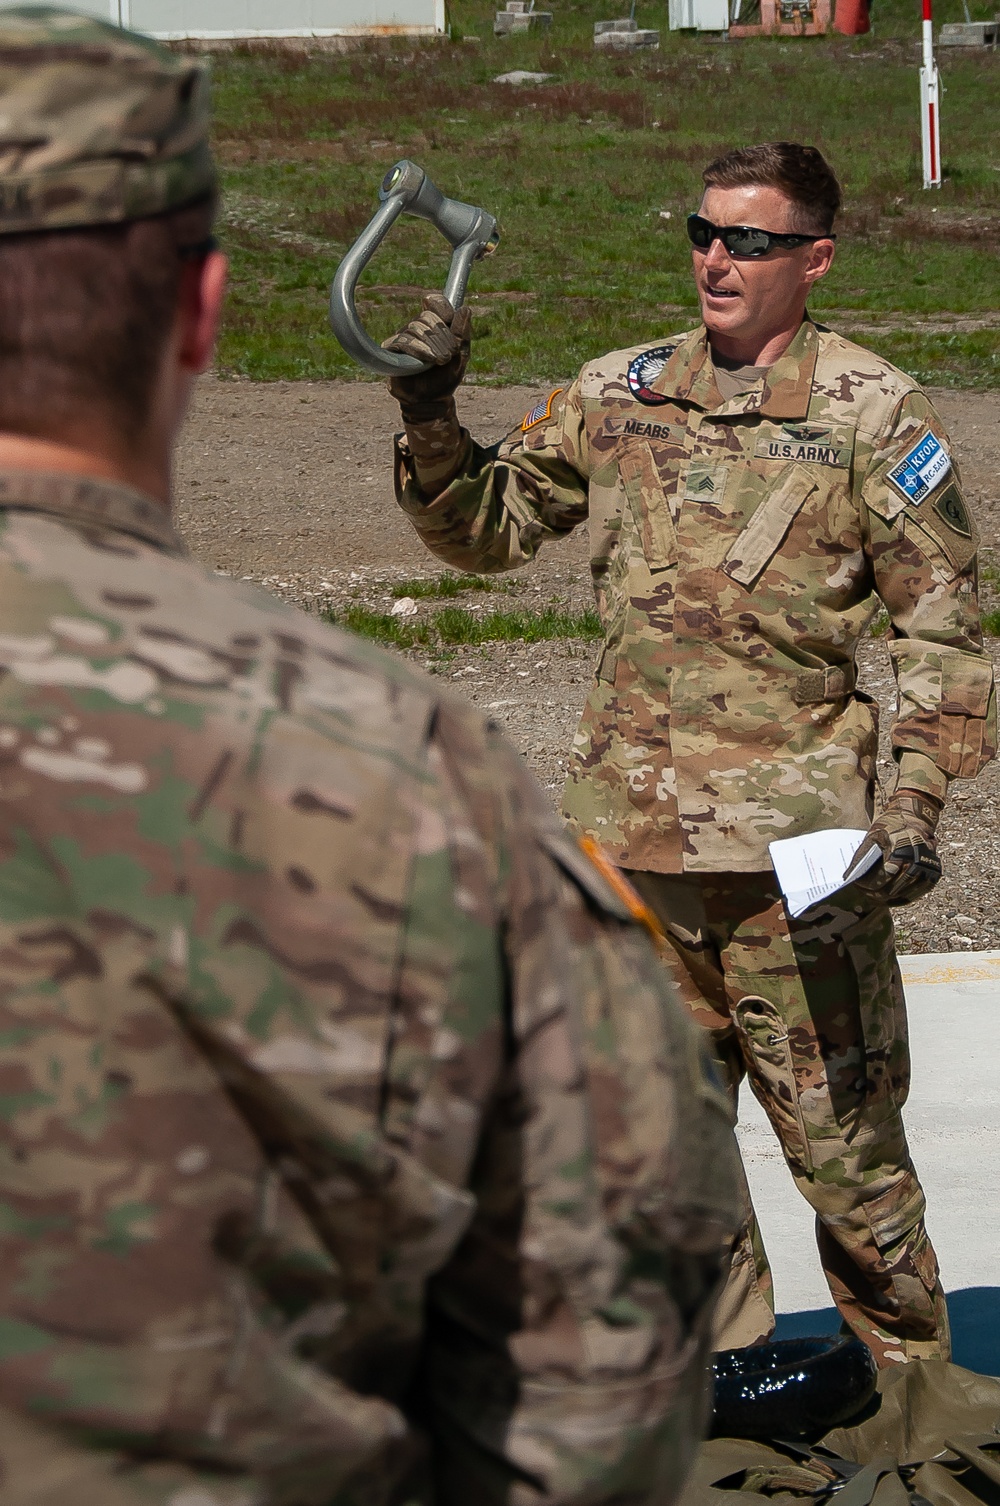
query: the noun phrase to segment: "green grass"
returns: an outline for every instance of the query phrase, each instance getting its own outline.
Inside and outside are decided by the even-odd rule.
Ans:
[[[917,98],[919,11],[914,0],[878,0],[874,36],[731,42],[668,33],[664,7],[640,1],[637,20],[661,27],[661,51],[630,57],[599,55],[591,48],[592,22],[622,9],[617,0],[560,0],[549,38],[492,39],[493,0],[452,0],[453,34],[477,35],[480,42],[420,44],[390,38],[348,54],[295,55],[267,45],[219,55],[214,60],[217,138],[228,197],[222,236],[234,262],[230,303],[219,354],[222,371],[262,380],[358,376],[326,327],[327,287],[341,255],[374,210],[378,183],[388,165],[406,154],[425,166],[446,193],[488,207],[500,220],[503,237],[498,254],[475,268],[471,288],[477,313],[472,372],[490,381],[556,382],[602,351],[688,327],[696,319],[682,219],[699,198],[701,166],[730,145],[785,136],[817,143],[828,153],[845,181],[846,205],[835,267],[815,298],[816,316],[896,325],[859,336],[924,381],[958,386],[1000,387],[1000,329],[922,329],[918,321],[943,313],[996,320],[997,246],[1000,242],[1000,147],[995,130],[1000,53],[942,52],[944,188],[921,190]],[[421,289],[443,285],[448,247],[430,227],[408,219],[394,230],[364,277],[358,305],[374,338],[382,339],[415,311]],[[493,76],[515,67],[551,72],[548,84],[520,89],[494,85]],[[961,0],[938,0],[938,22],[962,18]],[[973,0],[973,16],[988,16],[993,4]]]
[[[427,648],[520,641],[535,642],[556,639],[599,639],[602,634],[597,612],[567,613],[551,607],[538,612],[500,610],[480,615],[455,607],[445,608],[419,620],[403,619],[355,605],[339,613],[324,613],[325,619],[375,641],[398,649]]]
[[[392,588],[392,596],[396,599],[410,598],[417,599],[452,599],[467,591],[491,593],[497,591],[507,592],[514,588],[511,583],[495,581],[486,576],[471,574],[456,575],[450,572],[446,572],[439,576],[430,578],[415,578],[402,581]]]
[[[1000,610],[991,610],[983,613],[982,618],[982,625],[983,631],[986,635],[994,637],[1000,637]]]

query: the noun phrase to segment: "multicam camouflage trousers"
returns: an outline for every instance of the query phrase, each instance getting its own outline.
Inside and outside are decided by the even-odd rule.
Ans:
[[[700,1023],[712,1033],[734,1101],[744,1074],[772,1123],[797,1186],[815,1211],[820,1258],[834,1300],[847,1325],[870,1345],[880,1363],[950,1355],[946,1302],[924,1223],[925,1199],[910,1159],[901,1117],[909,1082],[907,1025],[891,913],[851,887],[794,921],[788,918],[772,873],[671,875],[632,871],[629,876],[659,920],[677,956],[668,958],[679,991]],[[746,1220],[717,1317],[716,1348],[739,1347],[766,1339],[774,1329],[773,1283],[747,1187]]]

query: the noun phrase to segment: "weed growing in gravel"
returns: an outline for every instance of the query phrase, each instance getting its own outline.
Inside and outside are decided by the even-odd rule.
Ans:
[[[1000,610],[985,611],[982,615],[982,625],[983,631],[986,635],[994,637],[1000,637]]]
[[[440,598],[454,598],[467,591],[480,592],[491,592],[511,589],[509,582],[498,583],[486,576],[471,574],[456,575],[450,572],[446,572],[439,576],[430,578],[414,578],[400,582],[392,590],[392,598],[399,599],[409,597],[415,599]]]
[[[339,613],[331,611],[323,614],[326,620],[380,643],[400,649],[446,645],[478,645],[495,642],[535,642],[554,639],[597,639],[602,635],[598,614],[590,609],[577,614],[549,607],[539,612],[500,610],[480,615],[455,607],[444,608],[419,621],[401,619],[360,606],[352,606]]]

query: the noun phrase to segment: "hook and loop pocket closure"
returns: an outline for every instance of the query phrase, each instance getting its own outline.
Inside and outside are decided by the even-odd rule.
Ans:
[[[776,483],[757,507],[740,533],[730,546],[720,568],[734,581],[749,588],[755,583],[783,542],[796,516],[807,499],[817,488],[817,481],[797,465],[790,465],[777,479]]]
[[[857,683],[856,667],[852,662],[841,665],[830,665],[821,669],[805,670],[797,675],[794,688],[794,699],[797,706],[829,704],[846,699],[855,692]]]
[[[618,463],[619,474],[634,520],[646,562],[651,571],[666,569],[678,562],[677,539],[668,497],[649,444],[638,442],[626,448]]]
[[[814,1168],[811,1144],[802,1105],[788,1026],[774,1002],[761,993],[746,992],[733,1008],[733,1020],[742,1045],[753,1090],[764,1105],[786,1153],[810,1175]],[[752,986],[753,979],[749,975],[739,979],[743,986]]]

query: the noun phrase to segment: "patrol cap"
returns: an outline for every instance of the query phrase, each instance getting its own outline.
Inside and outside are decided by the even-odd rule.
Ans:
[[[116,223],[166,212],[213,193],[218,182],[208,142],[209,88],[207,69],[199,61],[173,54],[149,38],[57,6],[19,6],[0,10],[0,235]]]

